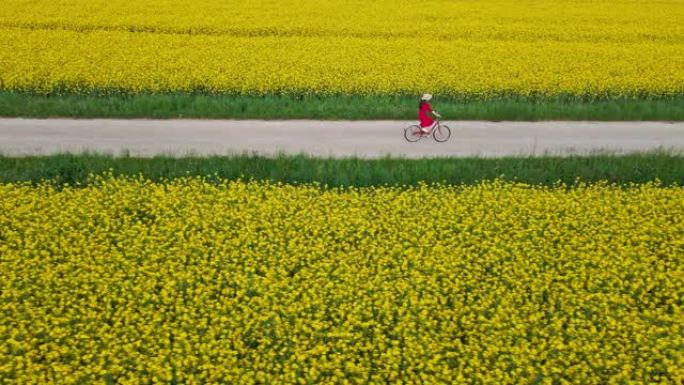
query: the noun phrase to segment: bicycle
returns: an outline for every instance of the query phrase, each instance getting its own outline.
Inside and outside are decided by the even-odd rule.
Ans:
[[[436,142],[445,142],[449,139],[451,135],[451,131],[449,127],[445,125],[440,123],[440,119],[437,118],[432,126],[428,130],[426,133],[422,132],[421,127],[417,125],[412,125],[408,127],[404,130],[404,135],[405,139],[409,142],[415,142],[423,138],[432,135]]]

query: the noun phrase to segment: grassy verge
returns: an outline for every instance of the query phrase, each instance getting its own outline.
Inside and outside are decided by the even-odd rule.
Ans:
[[[151,158],[115,157],[104,155],[63,155],[13,158],[0,156],[0,182],[53,180],[59,183],[87,183],[89,173],[99,174],[110,170],[116,175],[134,175],[141,174],[153,180],[193,175],[219,177],[231,179],[241,178],[277,181],[289,183],[316,182],[333,186],[413,185],[420,181],[456,184],[472,184],[482,180],[499,178],[536,184],[551,185],[559,181],[569,184],[575,183],[578,178],[585,182],[606,181],[621,184],[648,182],[658,179],[665,185],[684,185],[684,156],[660,152],[647,154],[562,157],[456,158],[426,159],[408,159],[390,158],[367,160],[355,158],[341,159],[325,159],[302,156],[284,156],[273,158],[250,156],[179,158],[161,157]]]
[[[0,116],[45,118],[53,117],[94,118],[169,118],[264,119],[416,119],[417,98],[406,96],[357,96],[349,95],[313,96],[246,96],[173,94],[167,95],[106,96],[86,95],[57,95],[47,96],[28,94],[0,92]],[[540,98],[500,97],[489,101],[437,96],[433,104],[447,119],[498,120],[661,120],[684,121],[684,96],[658,99],[615,99],[593,100],[582,98],[568,97],[549,99]]]

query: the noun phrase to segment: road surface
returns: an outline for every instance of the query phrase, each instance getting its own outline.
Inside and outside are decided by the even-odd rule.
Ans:
[[[403,137],[403,128],[412,123],[407,121],[309,121],[295,120],[273,121],[197,120],[82,120],[58,119],[0,119],[0,154],[15,156],[62,153],[96,152],[117,155],[124,153],[137,156],[171,155],[175,156],[243,153],[269,155],[281,153],[339,157],[356,156],[369,158],[386,156],[421,157],[454,156],[564,155],[603,152],[620,153],[665,149],[680,152],[684,151],[684,122],[502,122],[460,121],[446,122],[452,129],[452,138],[446,143],[437,143],[431,138],[415,143],[407,143]]]

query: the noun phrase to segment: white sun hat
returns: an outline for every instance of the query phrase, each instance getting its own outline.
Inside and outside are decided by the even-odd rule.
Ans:
[[[432,94],[424,94],[421,98],[421,100],[428,101],[430,101],[432,98]]]

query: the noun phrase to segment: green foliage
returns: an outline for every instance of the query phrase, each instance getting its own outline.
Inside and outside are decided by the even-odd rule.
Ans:
[[[42,95],[0,92],[0,117],[34,117],[38,118],[57,117],[92,118],[190,118],[243,119],[417,119],[417,97],[404,95],[380,95],[376,96],[344,95],[319,96],[315,95],[285,95],[251,96],[187,94],[152,94],[107,96],[89,95]],[[446,117],[453,120],[659,120],[684,121],[684,97],[631,99],[627,98],[596,99],[566,96],[553,98],[511,96],[485,100],[453,96],[448,97],[436,95],[433,105]]]
[[[414,185],[420,182],[458,184],[472,184],[497,178],[520,181],[535,184],[552,185],[560,181],[570,185],[579,180],[586,182],[606,181],[621,184],[638,183],[659,180],[665,185],[684,185],[684,155],[670,153],[656,152],[646,154],[557,157],[455,158],[415,159],[390,158],[372,159],[347,158],[337,159],[326,159],[303,156],[280,156],[273,158],[257,156],[226,156],[177,158],[162,156],[152,158],[118,157],[91,154],[20,157],[0,157],[0,182],[53,180],[59,183],[87,183],[89,174],[100,174],[111,170],[114,175],[142,175],[153,180],[170,179],[186,175],[216,177],[266,180],[289,183],[316,182],[331,186]]]

